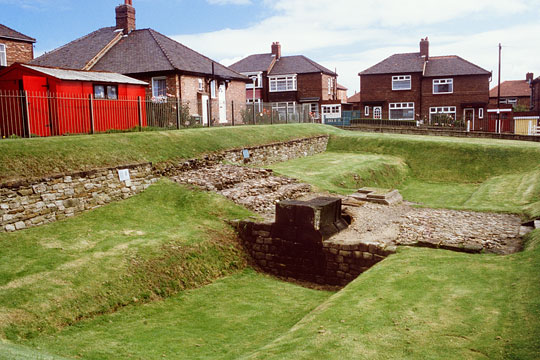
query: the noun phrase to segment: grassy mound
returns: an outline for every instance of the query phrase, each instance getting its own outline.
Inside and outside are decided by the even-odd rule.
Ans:
[[[309,157],[296,159],[282,163],[275,164],[270,167],[278,173],[293,177],[313,185],[321,190],[344,194],[353,192],[364,186],[394,187],[406,178],[408,170],[404,162],[400,159],[392,156],[374,155],[362,155],[347,153],[334,153],[329,152]]]
[[[115,313],[80,323],[53,336],[43,336],[26,343],[54,354],[89,359],[160,359],[237,359],[274,340],[329,297],[333,293],[308,289],[276,280],[270,277],[247,270],[198,289],[187,291],[160,302],[156,302],[142,306],[132,306]]]
[[[490,177],[529,171],[540,168],[540,143],[485,139],[472,139],[386,134],[371,134],[351,132],[332,137],[328,150],[351,153],[370,153],[395,156],[402,158],[411,169],[411,175],[417,180],[436,182],[477,183],[485,181]]]
[[[71,219],[15,233],[0,233],[0,337],[11,339],[31,337],[40,332],[53,331],[88,317],[110,312],[128,304],[167,297],[181,290],[197,287],[244,268],[246,264],[241,250],[236,246],[234,233],[224,220],[249,216],[249,212],[214,194],[190,190],[168,181],[161,181],[143,193],[125,201],[112,204]]]
[[[472,359],[480,358],[501,359],[538,359],[540,354],[540,283],[537,278],[540,265],[540,231],[529,236],[529,244],[525,252],[503,257],[494,255],[470,255],[441,250],[406,248],[375,266],[303,319],[280,338],[256,351],[249,359]]]
[[[288,125],[256,126],[246,126],[242,127],[190,129],[173,131],[108,134],[61,137],[5,140],[0,141],[0,182],[15,178],[29,178],[40,177],[53,173],[76,171],[141,162],[159,162],[197,157],[202,154],[240,147],[256,145],[340,132],[333,127],[311,124],[290,124]]]

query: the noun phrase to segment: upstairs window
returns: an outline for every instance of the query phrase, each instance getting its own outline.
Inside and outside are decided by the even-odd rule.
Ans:
[[[328,95],[332,95],[333,94],[334,80],[333,78],[328,78]]]
[[[392,90],[411,90],[411,76],[409,75],[402,75],[400,76],[393,76],[392,79]]]
[[[158,78],[152,78],[152,96],[155,98],[163,98],[167,96],[167,92],[166,79],[165,77],[160,77]]]
[[[255,80],[255,88],[262,88],[262,72],[250,72],[248,73],[243,73],[243,75],[244,75],[251,79],[251,81],[250,83],[246,83],[246,87],[247,89],[251,89],[254,87],[253,80]]]
[[[198,90],[200,91],[204,91],[204,86],[203,79],[198,79]]]
[[[434,79],[433,82],[433,94],[446,94],[453,93],[453,79]]]
[[[291,91],[297,91],[297,79],[296,75],[288,75],[286,76],[281,76],[269,77],[270,85],[270,92]]]
[[[0,66],[7,66],[7,61],[6,48],[5,44],[0,44]]]
[[[391,103],[389,106],[389,118],[392,120],[415,120],[414,109],[414,103]]]

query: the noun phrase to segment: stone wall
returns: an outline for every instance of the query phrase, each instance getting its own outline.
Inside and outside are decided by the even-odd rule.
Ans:
[[[224,160],[235,163],[244,163],[243,148],[209,155],[199,159],[193,159],[180,162],[154,165],[147,163],[50,176],[43,179],[14,181],[0,184],[0,232],[10,232],[44,224],[70,217],[76,214],[102,206],[113,201],[122,200],[139,193],[163,176],[174,176],[184,171],[196,169],[220,162]],[[262,165],[315,154],[326,150],[328,137],[323,136],[247,148],[251,156],[246,162],[255,165]],[[120,181],[118,169],[129,169],[130,181]]]
[[[279,276],[321,284],[345,286],[365,271],[391,254],[395,253],[395,247],[384,247],[374,244],[345,244],[333,242],[331,238],[322,242],[322,245],[301,241],[301,237],[297,235],[294,240],[288,240],[276,236],[275,224],[265,223],[238,222],[235,225],[246,251],[256,265],[264,271]]]

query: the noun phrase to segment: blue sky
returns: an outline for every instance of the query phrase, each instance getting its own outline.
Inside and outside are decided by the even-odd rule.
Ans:
[[[216,60],[228,65],[250,54],[268,52],[273,41],[281,41],[283,55],[303,54],[331,69],[337,69],[340,76],[339,82],[348,87],[350,96],[360,87],[357,73],[395,53],[417,51],[420,38],[428,36],[430,40],[430,55],[458,55],[494,73],[493,87],[497,79],[498,42],[503,43],[503,61],[502,80],[524,79],[526,72],[540,73],[540,0],[458,0],[446,1],[424,0],[222,0],[133,0],[137,13],[137,27],[155,29]],[[115,25],[114,8],[124,0],[0,0],[0,22],[36,39],[36,55],[51,50],[101,27]]]

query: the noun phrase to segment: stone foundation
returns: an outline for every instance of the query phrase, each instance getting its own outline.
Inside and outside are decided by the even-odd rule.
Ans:
[[[242,149],[232,150],[206,156],[200,159],[193,159],[176,163],[159,164],[155,166],[149,163],[131,165],[64,174],[53,175],[42,179],[14,181],[0,184],[0,232],[10,232],[44,224],[70,217],[82,212],[100,207],[114,201],[125,199],[139,193],[163,176],[176,175],[191,169],[195,169],[224,161],[259,165],[311,155],[325,151],[328,141],[328,136],[315,137]],[[118,169],[129,169],[130,181],[119,181]],[[248,150],[250,157],[244,161],[243,150]]]

